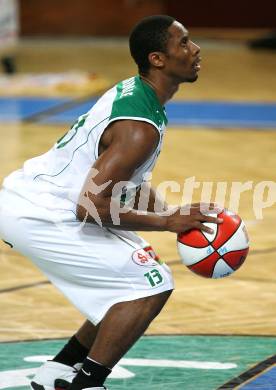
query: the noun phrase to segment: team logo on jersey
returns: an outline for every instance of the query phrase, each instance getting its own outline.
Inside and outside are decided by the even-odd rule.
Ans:
[[[154,267],[159,264],[158,263],[155,258],[151,255],[151,253],[146,251],[147,248],[143,249],[139,249],[133,252],[132,257],[132,259],[137,265],[149,267]]]

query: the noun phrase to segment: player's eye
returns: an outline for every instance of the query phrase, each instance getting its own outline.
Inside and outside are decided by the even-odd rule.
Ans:
[[[188,39],[186,38],[184,39],[182,39],[181,42],[181,46],[185,47],[186,45],[187,47]]]

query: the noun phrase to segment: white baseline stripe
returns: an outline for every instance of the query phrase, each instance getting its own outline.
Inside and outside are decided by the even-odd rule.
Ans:
[[[140,359],[132,359],[124,358],[120,360],[119,364],[123,366],[133,366],[156,367],[161,367],[184,368],[208,369],[232,369],[237,367],[237,364],[231,363],[209,362],[198,361],[178,360],[174,360]]]

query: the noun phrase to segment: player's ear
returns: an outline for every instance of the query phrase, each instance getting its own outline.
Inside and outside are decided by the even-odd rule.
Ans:
[[[148,59],[150,63],[153,67],[161,68],[164,67],[164,53],[160,52],[152,52],[148,54]]]

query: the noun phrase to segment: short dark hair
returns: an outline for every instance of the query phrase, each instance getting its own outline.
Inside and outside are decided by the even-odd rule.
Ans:
[[[147,73],[150,67],[148,56],[151,52],[158,51],[166,53],[167,42],[169,37],[168,29],[172,24],[175,20],[173,17],[165,15],[153,15],[155,16],[150,16],[143,19],[134,27],[130,34],[129,43],[130,51],[132,56],[138,67],[140,73]]]

